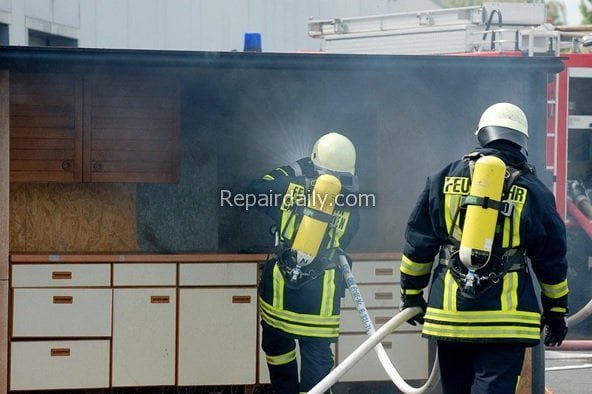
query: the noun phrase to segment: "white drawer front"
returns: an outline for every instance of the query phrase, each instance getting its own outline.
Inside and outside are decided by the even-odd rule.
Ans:
[[[404,379],[426,379],[428,375],[428,341],[418,333],[395,334],[386,337],[382,342],[391,361],[397,370]],[[374,350],[372,350],[350,370],[345,374],[341,380],[345,382],[360,381],[372,381],[389,380],[388,376],[384,370]],[[368,336],[361,334],[345,335],[340,337],[338,348],[338,362],[341,362],[366,340]]]
[[[400,261],[354,261],[352,271],[355,278],[358,283],[385,283],[400,282]]]
[[[22,265],[16,264],[12,266],[12,287],[58,287],[81,286],[110,286],[110,264],[33,264]]]
[[[91,336],[96,337],[111,336],[111,321],[112,289],[15,289],[13,301],[13,337],[80,337]]]
[[[136,264],[129,263],[125,264],[115,264],[113,270],[113,286],[176,286],[176,264],[172,263],[144,264]]]
[[[204,263],[202,264],[197,263],[193,264],[180,264],[179,275],[179,282],[180,286],[196,286],[239,285],[256,285],[257,281],[257,263]]]
[[[341,316],[340,332],[355,333],[365,333],[365,330],[357,310],[343,310]],[[378,329],[394,316],[399,310],[395,308],[387,308],[385,309],[374,309],[368,310],[368,312],[376,329]],[[405,328],[408,329],[412,327],[410,326]]]
[[[11,390],[58,389],[83,388],[100,388],[109,386],[109,340],[77,340],[73,341],[47,341],[25,342],[11,342],[11,370],[10,374]]]
[[[359,288],[366,307],[379,307],[383,308],[390,307],[398,307],[400,300],[400,286],[397,284],[382,284],[380,285],[360,285]],[[355,307],[355,305],[349,292],[349,290],[346,290],[347,294],[342,300],[342,307],[350,308]]]

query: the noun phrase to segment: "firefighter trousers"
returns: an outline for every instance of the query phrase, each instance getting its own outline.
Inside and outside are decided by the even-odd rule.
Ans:
[[[443,341],[439,340],[437,344],[442,386],[444,394],[512,394],[516,392],[520,377],[525,353],[525,345],[518,343],[479,343]]]
[[[334,365],[334,358],[331,346],[331,342],[317,339],[308,340],[304,339],[298,339],[301,360],[300,383],[298,377],[298,366],[296,358],[296,340],[287,336],[280,331],[262,322],[262,348],[266,355],[266,359],[273,389],[278,394],[296,394],[309,391],[329,373]]]

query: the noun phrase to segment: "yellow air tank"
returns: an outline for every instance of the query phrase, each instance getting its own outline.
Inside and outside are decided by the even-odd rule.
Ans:
[[[476,269],[485,265],[489,260],[492,249],[498,215],[498,210],[490,207],[484,207],[481,203],[470,205],[472,197],[483,198],[488,198],[495,201],[500,201],[502,194],[506,170],[506,164],[496,156],[484,156],[476,161],[473,173],[470,191],[466,199],[469,204],[467,208],[461,239],[459,254],[461,262],[470,269]]]
[[[327,222],[306,214],[306,209],[292,246],[293,250],[297,251],[297,258],[298,264],[303,266],[309,264],[317,255],[327,229],[329,223]],[[307,209],[320,212],[321,214],[332,215],[335,207],[336,199],[341,190],[341,184],[338,178],[332,175],[324,174],[317,178],[317,179],[307,205]]]

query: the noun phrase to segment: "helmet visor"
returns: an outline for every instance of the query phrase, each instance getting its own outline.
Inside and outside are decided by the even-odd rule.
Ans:
[[[528,137],[524,134],[515,130],[503,127],[495,126],[487,126],[477,131],[477,137],[480,145],[484,147],[491,142],[497,140],[506,140],[515,143],[527,151],[527,143]]]

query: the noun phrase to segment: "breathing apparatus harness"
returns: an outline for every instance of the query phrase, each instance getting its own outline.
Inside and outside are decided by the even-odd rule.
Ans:
[[[524,173],[535,173],[535,167],[525,162],[519,167],[512,165],[507,165],[504,181],[501,201],[496,201],[487,197],[480,197],[468,195],[462,197],[453,217],[449,237],[450,243],[442,247],[439,257],[439,263],[449,268],[453,277],[458,284],[462,295],[470,299],[476,299],[492,286],[498,283],[505,274],[512,271],[527,270],[527,262],[524,249],[520,247],[515,248],[513,244],[514,230],[514,218],[516,211],[514,203],[508,199],[509,192],[515,181]],[[461,229],[465,211],[469,205],[476,205],[485,208],[491,208],[499,211],[498,223],[495,237],[497,241],[487,259],[481,260],[478,269],[466,266],[459,258],[459,252],[460,240],[453,237],[455,226]],[[509,218],[509,247],[502,248],[499,244],[499,218]],[[480,158],[484,156],[482,152],[473,152],[464,156],[463,160],[469,165],[470,177],[472,179],[475,163]]]
[[[328,247],[320,252],[312,262],[308,263],[298,260],[296,251],[292,250],[292,245],[296,232],[293,233],[291,239],[286,233],[286,227],[281,233],[273,226],[275,233],[275,253],[277,257],[279,269],[286,281],[286,287],[294,289],[298,289],[310,281],[320,277],[326,269],[337,267],[333,260],[333,254],[336,230],[337,215],[329,215],[306,207],[298,206],[293,206],[287,221],[289,224],[293,219],[298,224],[305,215],[328,224],[327,234],[325,238],[329,235],[329,243]]]
[[[287,287],[296,289],[321,276],[325,270],[340,267],[335,261],[336,254],[344,253],[335,245],[339,217],[336,211],[330,214],[294,203],[290,208],[290,213],[285,223],[294,223],[293,228],[298,229],[304,217],[308,217],[327,224],[327,228],[323,238],[319,252],[312,261],[299,260],[297,253],[292,247],[298,231],[294,231],[291,235],[287,234],[288,226],[286,225],[280,232],[274,224],[270,230],[275,237],[275,253],[280,271],[285,278]],[[309,194],[314,187],[317,177],[326,174],[336,176],[342,183],[344,192],[355,192],[358,188],[357,176],[347,173],[337,173],[314,167],[314,170],[303,166],[299,161],[291,165],[296,177],[304,176],[305,193]]]

